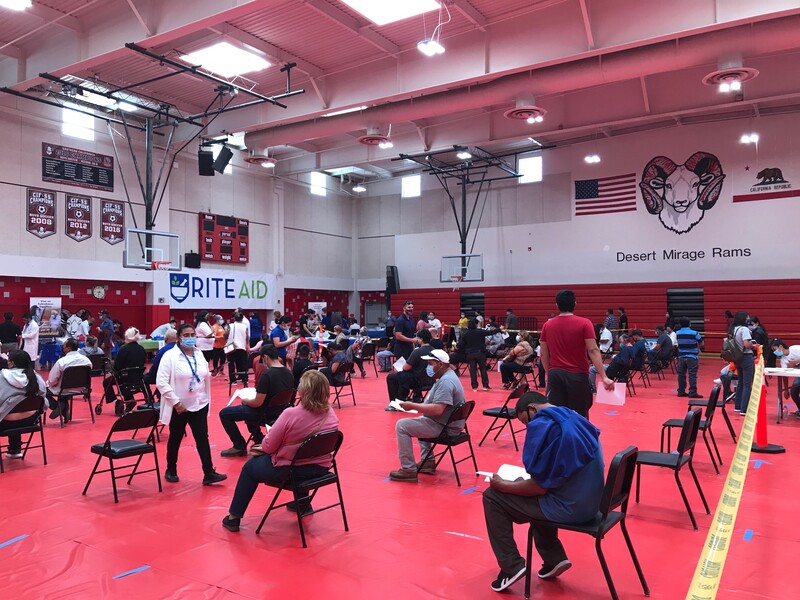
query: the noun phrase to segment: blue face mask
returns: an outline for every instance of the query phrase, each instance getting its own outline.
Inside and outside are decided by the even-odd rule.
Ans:
[[[429,364],[426,368],[426,375],[430,378],[434,378],[435,374],[434,371],[433,366]]]
[[[193,348],[196,346],[197,338],[193,337],[183,337],[185,338],[181,338],[181,343],[184,347],[189,348]]]
[[[781,350],[774,350],[773,352],[776,357],[782,357],[784,354],[785,353]]]

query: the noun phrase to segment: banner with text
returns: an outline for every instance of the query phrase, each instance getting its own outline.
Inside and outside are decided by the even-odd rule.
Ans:
[[[27,214],[26,227],[27,231],[40,238],[48,237],[56,233],[56,192],[48,190],[33,188],[27,188]]]
[[[92,236],[92,227],[91,198],[72,194],[66,194],[66,208],[65,213],[66,217],[65,230],[66,235],[78,242],[84,241]]]
[[[228,271],[220,270],[198,270],[190,273],[176,272],[169,274],[170,304],[172,308],[201,309],[234,309],[238,308],[266,310],[276,308],[276,278],[273,274]]]
[[[101,199],[101,239],[109,244],[114,245],[122,242],[124,238],[125,216],[125,205],[120,201]]]

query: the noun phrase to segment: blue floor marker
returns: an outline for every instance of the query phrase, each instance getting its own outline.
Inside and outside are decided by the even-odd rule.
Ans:
[[[750,529],[746,529],[744,533],[743,540],[746,541],[751,541],[753,538],[754,534],[754,530]]]
[[[614,410],[615,411],[606,412],[605,414],[610,416],[614,416],[619,414],[618,411]]]
[[[122,573],[112,577],[112,579],[118,579],[134,574],[144,571],[150,568],[150,565],[145,565],[138,568]]]
[[[471,493],[478,490],[480,488],[476,487],[472,487],[462,491],[461,494],[463,495]]]
[[[28,537],[28,534],[23,534],[25,535],[22,535],[4,542],[0,543],[0,548],[3,548],[14,543],[22,540]]]
[[[760,469],[762,464],[767,464],[767,465],[771,464],[771,462],[759,459],[752,459],[748,462],[753,463],[753,468],[756,469]]]

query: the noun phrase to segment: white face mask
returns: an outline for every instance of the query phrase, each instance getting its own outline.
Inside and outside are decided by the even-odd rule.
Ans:
[[[517,335],[516,338],[516,342],[518,342],[518,343],[522,341],[522,339],[520,335]]]

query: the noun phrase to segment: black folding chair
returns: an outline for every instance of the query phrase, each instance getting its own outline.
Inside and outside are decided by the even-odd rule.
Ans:
[[[341,373],[345,375],[345,379],[341,381],[337,381],[335,377],[330,387],[334,392],[334,402],[338,408],[341,408],[340,399],[344,397],[352,397],[354,405],[356,405],[354,390],[352,384],[352,374],[355,367],[354,363],[343,363],[338,367],[336,375]],[[343,393],[344,388],[349,388],[349,394]]]
[[[96,354],[87,356],[91,363],[91,373],[92,377],[103,377],[110,372],[110,362],[105,354]]]
[[[253,352],[248,356],[245,371],[234,371],[234,377],[229,379],[229,386],[228,395],[231,395],[233,386],[239,383],[244,383],[244,387],[249,387],[250,378],[255,376],[255,363],[262,355],[258,352]]]
[[[150,389],[144,381],[145,372],[145,368],[143,367],[130,367],[114,372],[114,384],[117,389],[117,395],[123,399],[117,401],[125,403],[135,401],[135,394],[141,394],[145,403],[153,406],[154,402]],[[99,415],[102,409],[102,402],[95,407],[95,412]],[[121,408],[122,412],[131,412],[125,408],[125,404],[117,405]]]
[[[83,396],[89,405],[90,416],[93,423],[95,422],[94,413],[91,401],[91,365],[73,365],[66,368],[63,372],[60,384],[60,391],[56,398],[60,407],[67,403],[69,404],[69,418],[72,419],[73,415],[73,400],[75,396]],[[59,409],[59,417],[60,425],[63,429],[65,422],[64,411]]]
[[[670,469],[674,472],[676,483],[688,513],[694,529],[699,529],[679,477],[679,473],[683,466],[687,466],[693,478],[707,514],[710,514],[710,510],[693,467],[692,462],[702,412],[698,408],[689,411],[683,421],[682,430],[676,453],[671,453],[647,451],[640,451],[637,458],[637,469],[636,502],[639,503],[641,475],[641,465],[647,465]]]
[[[715,470],[719,474],[719,469],[713,452],[709,443],[709,436],[714,448],[720,466],[722,466],[722,459],[715,439],[711,428],[717,406],[718,397],[721,389],[719,385],[715,385],[710,394],[705,410],[704,418],[701,419],[699,429]],[[671,429],[682,427],[683,419],[669,419],[663,423],[661,437],[661,451],[669,452],[671,447]],[[666,449],[664,445],[664,435],[666,431]]]
[[[162,487],[155,442],[159,413],[153,410],[139,410],[127,413],[116,420],[110,430],[105,442],[91,446],[91,452],[99,456],[82,493],[85,496],[95,474],[107,472],[111,473],[111,478],[115,504],[118,500],[116,479],[127,478],[130,485],[133,476],[155,471],[157,477],[159,493]],[[143,470],[137,470],[144,454],[153,454],[154,462],[154,468]],[[137,457],[136,462],[123,465],[115,466],[114,461],[133,457]],[[132,438],[112,439],[115,433],[133,431]],[[97,470],[103,456],[109,460],[109,469]],[[146,430],[147,434],[145,441],[136,440],[135,437],[139,429]],[[131,472],[117,475],[118,471],[132,468]]]
[[[731,393],[726,396],[723,394],[723,398],[717,400],[717,408],[719,408],[724,419],[728,430],[733,442],[737,443],[737,437],[731,421],[726,409],[727,404],[735,398],[735,389]],[[696,407],[706,407],[709,401],[702,399],[693,399],[688,402],[689,409]]]
[[[418,474],[421,467],[431,458],[435,459],[434,470],[445,456],[449,453],[451,458],[457,483],[460,488],[460,480],[456,465],[471,458],[476,473],[478,469],[468,429],[467,421],[475,407],[475,401],[466,401],[451,412],[447,422],[437,438],[420,438],[420,441],[431,444],[430,448],[417,466],[416,469]],[[452,448],[466,442],[469,447],[470,455],[456,461]],[[464,420],[464,431],[452,436],[447,433],[450,423]],[[438,445],[445,446],[444,450],[437,455],[435,450]]]
[[[275,505],[278,498],[283,490],[291,490],[303,547],[307,548],[303,520],[307,516],[340,506],[345,531],[349,532],[340,484],[336,458],[343,440],[343,434],[337,430],[317,433],[306,438],[299,446],[289,467],[289,478],[280,484],[267,482],[265,485],[276,488],[277,491],[258,527],[256,533],[260,532],[268,516],[274,509],[287,506],[290,502]],[[295,473],[297,461],[330,456],[332,464],[331,471],[320,477],[309,479],[300,479]],[[338,496],[338,502],[320,508],[305,512],[301,503],[308,503],[309,507],[319,489],[332,484],[336,485]],[[308,491],[313,493],[308,497]]]
[[[516,432],[513,426],[513,422],[516,417],[516,410],[514,406],[510,407],[508,405],[512,400],[516,400],[529,390],[528,383],[524,381],[513,389],[502,406],[485,409],[481,412],[485,416],[493,417],[493,421],[478,444],[479,448],[491,431],[497,431],[494,438],[495,442],[505,427],[508,426],[516,450],[519,450],[517,441],[515,436]],[[497,425],[498,421],[502,421],[501,425]]]
[[[626,527],[626,518],[631,486],[637,459],[638,450],[634,445],[614,455],[610,466],[598,514],[593,520],[586,523],[576,524],[535,520],[531,523],[540,523],[566,530],[591,535],[595,540],[595,547],[612,599],[619,600],[601,545],[603,538],[614,526],[619,525],[642,586],[645,597],[649,596],[650,592]],[[532,524],[528,532],[525,590],[525,599],[530,598],[530,592],[533,534],[534,529]]]
[[[368,342],[364,344],[361,350],[361,354],[362,368],[363,364],[368,362],[372,363],[375,372],[375,376],[378,377],[377,366],[377,362],[375,358],[376,352],[376,346],[373,342]]]
[[[291,388],[277,393],[272,398],[267,405],[263,407],[263,416],[260,423],[261,426],[272,426],[280,415],[274,416],[277,408],[281,412],[295,403],[296,389]],[[246,442],[246,445],[254,439],[251,433]]]
[[[46,466],[47,462],[43,426],[44,420],[43,416],[45,409],[45,401],[44,397],[38,396],[28,396],[15,406],[9,413],[10,414],[37,411],[37,417],[34,423],[10,428],[0,433],[0,437],[4,436],[28,434],[27,440],[23,440],[23,454],[22,459],[24,459],[29,449],[42,448],[43,461]],[[9,445],[0,443],[0,473],[4,473],[3,458],[2,458],[4,450],[8,450]],[[40,436],[40,444],[36,445],[31,445],[33,435],[38,432]],[[7,425],[13,423],[13,421],[6,421]]]

